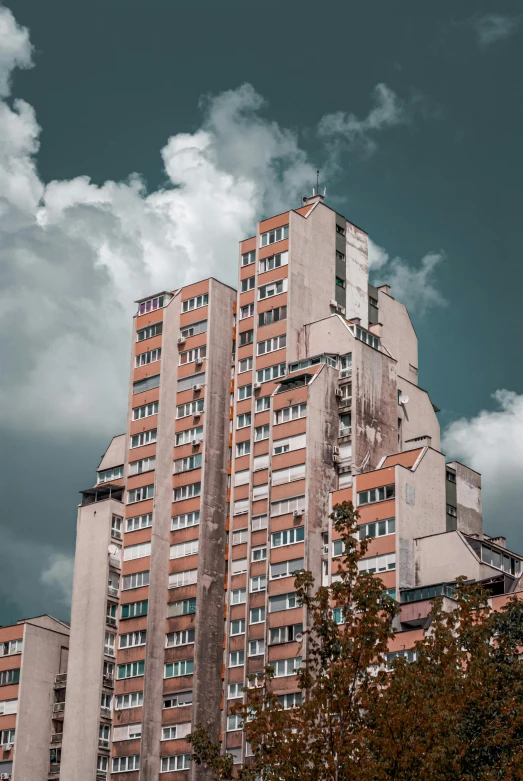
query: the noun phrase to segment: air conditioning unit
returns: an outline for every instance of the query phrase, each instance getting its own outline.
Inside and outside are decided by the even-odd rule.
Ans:
[[[339,446],[335,445],[333,445],[332,450],[333,454],[339,454]]]
[[[294,640],[297,642],[302,642],[303,638],[303,634],[299,632],[298,632],[295,637]]]
[[[194,419],[196,420],[200,419],[201,415],[201,413],[199,412],[195,412],[193,416]]]
[[[198,392],[202,390],[203,385],[201,384],[196,384],[192,386],[192,390],[195,392]]]
[[[303,514],[303,509],[295,509],[293,512],[293,516],[296,517],[301,517]]]
[[[338,302],[334,299],[330,299],[330,306],[336,309],[338,308]]]
[[[1,747],[2,751],[5,752],[9,751],[12,744],[2,744]]]
[[[0,775],[0,779],[3,781],[10,781],[8,780],[12,777],[9,774],[5,773],[1,773]]]
[[[323,553],[324,555],[328,555],[329,551],[329,547],[328,543],[323,545]]]
[[[203,358],[199,357],[195,360],[195,365],[197,366],[201,366],[203,363]]]
[[[341,398],[343,395],[342,391],[340,388],[336,388],[335,391],[335,396]]]
[[[333,463],[338,463],[339,461],[339,455],[335,454],[333,454],[332,459]]]
[[[186,338],[182,336],[180,336],[177,340],[178,345],[182,345],[185,344],[186,340]]]
[[[192,446],[195,447],[199,446],[201,440],[194,438],[191,442]]]
[[[253,385],[254,390],[258,390],[261,389],[262,385],[263,384],[259,382],[255,382]]]

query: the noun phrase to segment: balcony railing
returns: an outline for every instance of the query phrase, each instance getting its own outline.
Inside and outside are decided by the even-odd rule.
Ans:
[[[51,763],[50,766],[49,772],[49,776],[58,776],[60,773],[60,763]]]
[[[109,688],[113,688],[114,686],[114,675],[104,674],[103,677],[103,685]]]
[[[54,744],[61,743],[63,738],[63,732],[58,732],[60,733],[56,733],[51,736],[51,743]]]
[[[67,681],[67,674],[65,673],[63,674],[57,674],[55,677],[55,688],[63,688],[65,685]]]
[[[349,436],[351,435],[351,427],[341,427],[339,433],[339,438]]]
[[[106,781],[107,777],[107,771],[100,770],[96,770],[96,781]]]
[[[54,715],[55,713],[55,718],[59,718],[64,716],[63,715],[65,708],[65,702],[58,702],[53,704],[53,708],[52,709]]]
[[[106,706],[101,706],[101,717],[104,718],[112,718],[112,713],[111,708],[105,707]]]
[[[116,599],[119,595],[119,588],[111,585],[108,585],[108,595],[112,597],[116,597]]]
[[[106,618],[106,625],[113,627],[115,627],[117,622],[116,617],[114,616],[107,615]]]
[[[99,741],[99,748],[101,749],[108,750],[109,748],[109,740],[107,739],[100,738]]]

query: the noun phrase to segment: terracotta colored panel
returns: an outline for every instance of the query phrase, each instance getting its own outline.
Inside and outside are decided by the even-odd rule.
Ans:
[[[180,312],[180,328],[182,329],[198,321],[208,319],[209,315],[209,309],[208,305],[192,310],[188,312]]]
[[[172,503],[172,508],[171,513],[172,517],[180,515],[199,510],[200,508],[200,497],[195,497],[184,500],[175,502]]]
[[[383,465],[384,468],[396,465],[400,465],[411,469],[422,451],[422,447],[418,449],[404,452],[392,455],[387,457]]]
[[[268,536],[267,530],[258,530],[260,531],[253,532],[251,536],[251,543],[252,547],[261,545],[267,542]]]
[[[274,410],[277,410],[285,408],[289,405],[289,401],[291,401],[293,405],[300,403],[306,403],[308,398],[308,386],[301,386],[303,387],[296,388],[292,390],[292,395],[288,392],[283,392],[275,396],[273,400],[273,406]]]
[[[150,428],[156,428],[158,424],[158,415],[152,415],[148,417],[130,421],[130,435],[132,436]],[[152,403],[150,402],[144,402],[147,403]]]
[[[236,605],[231,606],[230,615],[230,620],[238,620],[246,617],[246,604]]]
[[[230,683],[242,683],[244,679],[244,666],[229,668],[228,679]]]
[[[196,621],[196,614],[189,614],[189,615],[170,617],[166,619],[166,633],[170,633],[176,631],[181,631],[194,628]]]
[[[171,709],[163,709],[162,714],[162,725],[170,725],[187,722],[190,722],[192,718],[192,706],[188,705]]]
[[[179,571],[195,569],[198,567],[198,554],[193,554],[195,555],[184,556],[177,559],[170,559],[170,564],[175,561],[184,561],[183,565]],[[173,544],[178,544],[176,543],[170,543]],[[175,601],[174,599],[170,601]],[[172,572],[173,570],[169,570]]]
[[[279,214],[260,222],[258,227],[258,231],[260,235],[276,228],[289,224],[290,212],[285,212],[280,214]]]
[[[176,474],[173,474],[173,487],[181,487],[202,481],[202,467],[199,468]]]
[[[357,492],[390,484],[395,483],[395,468],[393,467],[386,468],[358,475],[356,479],[356,488]]]
[[[255,456],[264,455],[269,453],[269,438],[256,443],[254,445],[253,455]]]
[[[304,541],[290,545],[277,547],[270,550],[270,563],[274,564],[280,562],[298,558],[303,558],[305,555]],[[271,580],[271,584],[278,581]]]
[[[149,471],[141,473],[140,474],[128,477],[126,486],[127,492],[136,488],[148,486],[154,484],[155,480],[155,470],[149,470]]]
[[[253,474],[253,485],[258,486],[263,485],[268,483],[268,469],[265,469],[257,471]]]
[[[256,250],[256,237],[254,236],[241,241],[240,244],[240,254],[244,254],[251,251]]]
[[[280,516],[276,516],[270,519],[270,533],[304,525],[304,516],[295,519],[292,513],[287,513]]]
[[[19,684],[12,684],[4,686],[0,688],[2,700],[14,699],[18,699],[19,691]],[[16,669],[20,665],[16,664],[11,667],[0,666],[0,670],[9,669]]]
[[[141,529],[131,532],[126,532],[124,535],[124,547],[126,547],[143,542],[150,541],[152,536],[152,530],[150,526],[146,528]],[[134,563],[130,561],[124,561],[123,564],[124,567],[128,565]]]
[[[24,625],[22,624],[9,626],[0,627],[0,642],[5,642],[18,639],[23,639],[24,631]]]
[[[289,483],[272,487],[271,496],[271,502],[277,501],[291,497],[305,495],[305,487],[306,483],[305,480],[297,480]]]
[[[131,504],[126,506],[126,518],[132,517],[153,512],[153,507],[154,499],[149,499],[144,501]]]
[[[280,645],[269,646],[268,651],[268,661],[270,662],[283,659],[294,658],[300,656],[303,650],[303,647],[301,643],[293,642]]]
[[[265,312],[288,304],[287,298],[288,294],[287,292],[283,292],[274,296],[259,300],[257,307],[257,313]]]
[[[164,319],[164,308],[156,310],[140,316],[138,314],[135,319],[135,332],[133,337],[136,341],[136,331],[140,330]]]
[[[184,301],[199,295],[201,295],[209,292],[209,285],[210,281],[209,278],[206,279],[183,287],[181,294],[181,298],[183,302]]]
[[[234,488],[234,501],[236,501],[249,498],[249,492],[250,488],[248,484],[244,485],[238,486]]]
[[[242,544],[234,545],[232,547],[232,561],[242,559],[247,557],[247,542]]]
[[[267,569],[266,561],[260,561],[258,562],[251,562],[249,575],[252,577],[260,576],[265,574]]]
[[[246,455],[248,456],[244,456],[234,459],[234,470],[235,472],[239,471],[243,471],[249,468],[250,464],[250,456]]]
[[[134,347],[133,354],[136,356],[144,352],[162,347],[162,334],[156,336],[140,341],[134,341]]]
[[[395,498],[372,504],[358,507],[359,518],[358,522],[359,524],[372,522],[376,520],[382,520],[395,517]]]
[[[231,636],[229,640],[229,650],[235,652],[233,651],[243,650],[245,647],[245,635],[239,635]]]
[[[145,458],[148,458],[156,455],[156,442],[148,444],[129,449],[128,454],[128,461],[131,462]],[[144,430],[150,430],[149,425]]]
[[[273,441],[300,434],[306,433],[306,418],[304,417],[282,423],[273,426],[272,433]],[[293,399],[293,405],[294,403],[294,397]]]
[[[290,625],[303,622],[304,611],[302,607],[299,607],[288,610],[279,611],[272,613],[268,613],[268,627],[273,628]]]
[[[147,377],[151,377],[161,373],[161,359],[140,367],[138,367],[133,369],[132,380],[134,382],[141,380]]]
[[[168,588],[168,593],[167,600],[168,604],[185,600],[197,597],[197,584],[192,584],[190,585],[172,588]]]
[[[244,513],[233,516],[233,520],[232,523],[234,532],[235,530],[247,528],[248,524],[248,513]]]
[[[260,515],[268,513],[268,499],[259,500],[252,503],[252,516]]]
[[[241,574],[231,576],[231,583],[230,590],[234,590],[244,588],[246,588],[247,584],[247,576],[246,572]]]
[[[389,649],[391,652],[401,650],[413,648],[415,643],[419,640],[422,640],[424,636],[424,629],[414,629],[395,633],[394,637],[389,642]]]
[[[194,361],[180,366],[178,366],[178,378],[180,379],[192,376],[206,371],[207,362],[205,357],[202,363],[197,365]]]
[[[287,325],[287,320],[279,321],[257,328],[257,342],[261,341],[286,333]],[[264,311],[269,311],[265,309]]]
[[[344,501],[352,501],[352,487],[339,490],[332,493],[332,504],[333,508],[336,504],[342,503]]]
[[[296,466],[305,463],[306,453],[305,447],[297,450],[287,452],[280,455],[273,456],[272,461],[272,470],[273,472],[280,469],[291,466]]]
[[[239,304],[240,308],[254,302],[255,300],[255,289],[250,290],[239,294]]]
[[[367,550],[366,557],[371,556],[380,555],[388,553],[394,553],[396,550],[396,535],[394,534],[376,538],[371,541]]]
[[[278,280],[288,278],[288,264],[257,275],[257,288]],[[264,257],[270,257],[276,253],[273,251],[265,254]],[[281,252],[285,251],[284,249],[280,249],[276,252]],[[265,301],[268,299],[264,298],[259,300]],[[281,242],[284,243],[288,242]]]
[[[192,690],[194,685],[192,675],[185,675],[187,676],[182,676],[170,678],[164,680],[164,693],[170,693],[179,691]]]
[[[0,716],[0,731],[5,730],[16,729],[16,714],[9,714]],[[8,699],[4,697],[3,688],[1,689],[2,695],[2,699]]]

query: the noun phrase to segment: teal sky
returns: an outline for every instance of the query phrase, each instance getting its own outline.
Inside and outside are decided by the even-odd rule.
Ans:
[[[159,152],[173,134],[195,133],[202,125],[201,96],[214,96],[249,82],[266,101],[260,116],[294,132],[311,165],[327,172],[327,202],[369,233],[375,243],[416,270],[428,252],[445,256],[429,279],[442,302],[412,314],[420,345],[420,381],[439,408],[442,428],[463,416],[473,420],[451,442],[461,441],[461,453],[447,453],[465,458],[473,446],[475,468],[490,469],[491,499],[485,496],[487,531],[507,534],[513,548],[523,550],[522,504],[513,484],[523,477],[523,427],[520,292],[523,288],[522,177],[523,102],[521,96],[523,9],[522,2],[457,2],[349,3],[337,0],[272,2],[186,0],[76,0],[12,0],[8,4],[18,23],[30,29],[34,67],[14,73],[12,95],[33,105],[41,131],[37,165],[43,183],[88,175],[94,184],[124,180],[134,171],[143,175],[150,193],[169,185]],[[45,610],[66,617],[68,608],[52,572],[40,590],[41,575],[33,565],[31,547],[50,542],[61,556],[54,569],[67,572],[74,544],[77,491],[90,485],[108,435],[62,430],[53,434],[0,423],[7,461],[2,472],[5,515],[1,519],[20,563],[15,580],[18,591],[0,594],[0,623]],[[373,89],[385,83],[403,107],[403,121],[382,128],[372,136],[375,149],[337,139],[336,155],[317,129],[321,118],[340,111],[363,119],[373,107]],[[502,388],[519,394],[501,406],[491,395]],[[499,490],[499,479],[509,471],[512,489]],[[115,421],[115,434],[121,430],[126,400],[122,397],[122,417]],[[297,207],[303,192],[297,190],[289,207]],[[39,278],[36,274],[33,292],[38,301]]]

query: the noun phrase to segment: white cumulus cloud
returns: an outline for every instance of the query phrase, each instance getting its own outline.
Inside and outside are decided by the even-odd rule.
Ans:
[[[518,29],[521,18],[520,16],[512,16],[495,13],[490,13],[480,16],[474,16],[471,21],[472,26],[476,34],[477,42],[480,48],[486,49],[499,42],[513,35]]]
[[[483,502],[487,531],[492,534],[498,533],[497,523],[502,523],[504,528],[511,527],[519,536],[519,543],[523,543],[523,508],[521,500],[521,485],[523,481],[523,395],[503,389],[495,392],[492,397],[497,407],[493,410],[483,410],[475,417],[458,419],[447,427],[442,440],[442,448],[448,457],[462,461],[482,474]]]
[[[412,315],[425,315],[431,308],[446,306],[446,301],[439,289],[436,274],[438,268],[445,258],[444,252],[430,252],[421,258],[419,265],[412,265],[400,257],[391,257],[385,249],[369,239],[369,264],[371,275],[371,280],[374,285],[390,284],[392,295],[406,305]]]

